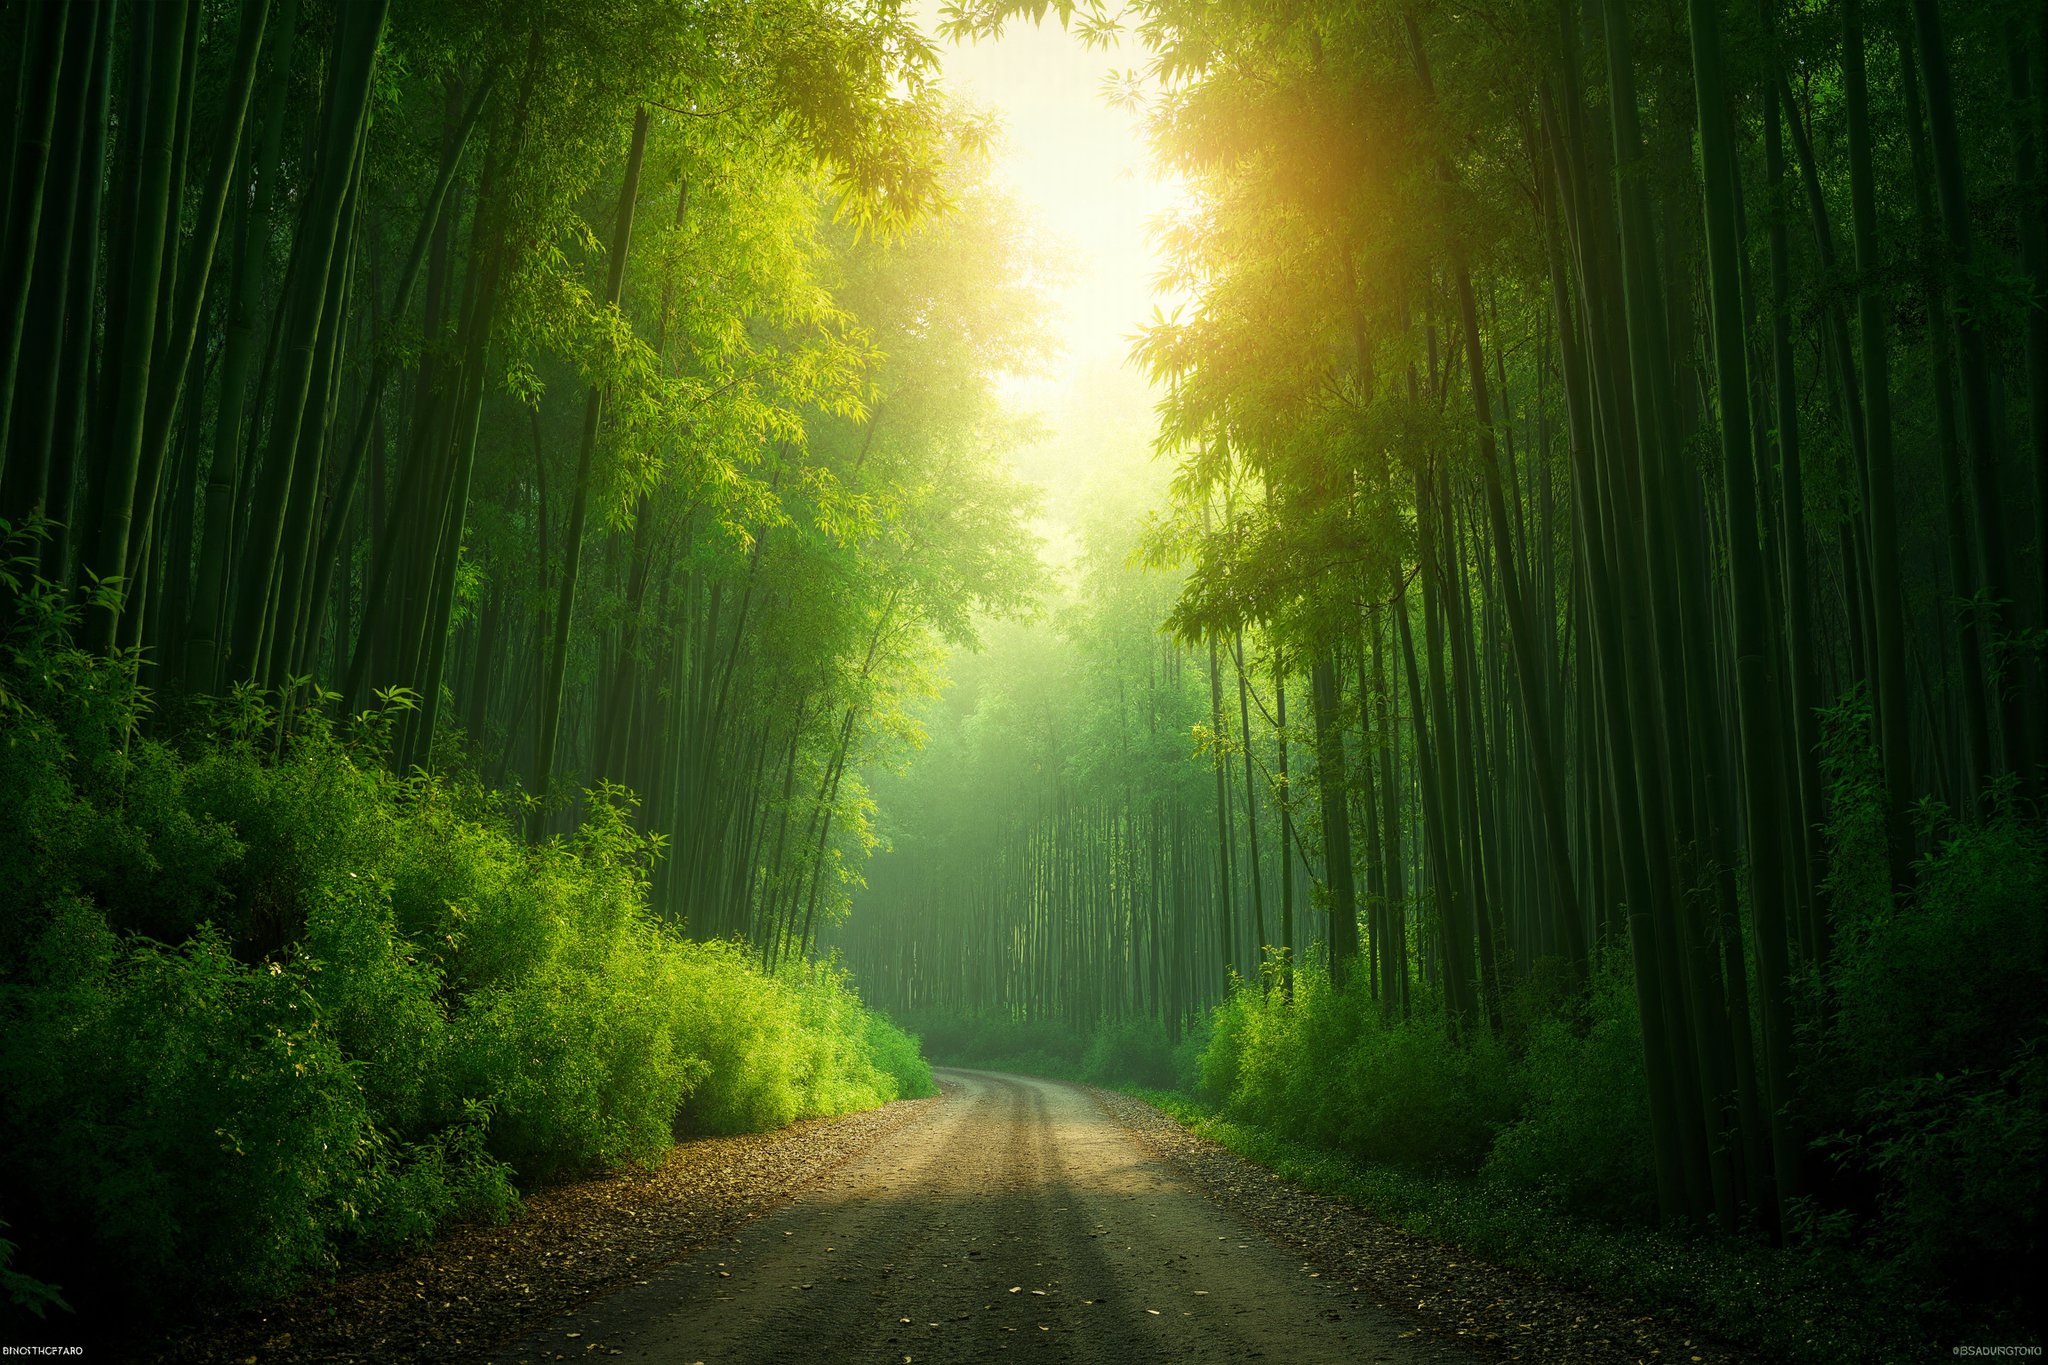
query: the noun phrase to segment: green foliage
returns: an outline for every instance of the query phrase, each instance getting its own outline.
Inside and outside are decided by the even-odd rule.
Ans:
[[[1645,1224],[1655,1221],[1654,1178],[1640,1023],[1635,1006],[1635,986],[1624,955],[1609,953],[1580,1012],[1540,1014],[1531,1028],[1522,1073],[1529,1097],[1523,1116],[1500,1132],[1483,1170],[1491,1181],[1536,1193],[1554,1208],[1585,1213],[1611,1222]]]
[[[1868,1294],[1944,1331],[1962,1331],[1977,1310],[2020,1323],[2040,1267],[2038,1224],[2048,1107],[2048,978],[2047,853],[2039,830],[2009,805],[1981,825],[1941,825],[1912,892],[1895,898],[1883,877],[1881,808],[1866,713],[1853,704],[1829,716],[1835,948],[1825,968],[1804,983],[1802,1061],[1811,1124],[1834,1169],[1834,1184],[1799,1211],[1798,1251],[1769,1274],[1816,1277],[1814,1292]],[[1295,1005],[1243,983],[1215,1010],[1197,1087],[1222,1117],[1206,1127],[1265,1161],[1277,1133],[1300,1145],[1285,1168],[1343,1157],[1346,1190],[1363,1180],[1375,1211],[1400,1210],[1415,1229],[1554,1269],[1578,1256],[1535,1245],[1509,1224],[1560,1218],[1640,1230],[1656,1221],[1650,1126],[1635,983],[1624,955],[1609,953],[1582,996],[1533,975],[1507,1000],[1512,1052],[1482,1037],[1461,1048],[1449,1042],[1438,1010],[1426,1004],[1415,1022],[1389,1025],[1358,987],[1336,992],[1313,966],[1298,973]],[[1746,1337],[1811,1355],[1812,1333],[1756,1307],[1735,1270],[1707,1285],[1619,1272],[1610,1247],[1585,1264],[1590,1279],[1701,1307],[1732,1324],[1759,1315]],[[1573,1221],[1571,1237],[1593,1247],[1607,1237]],[[1516,1210],[1513,1217],[1471,1214],[1480,1205]],[[1452,1179],[1443,1188],[1402,1184],[1419,1177]],[[1729,1268],[1750,1253],[1727,1249]]]
[[[2040,830],[2007,806],[1983,824],[1939,828],[1912,895],[1845,898],[1837,903],[1835,951],[1815,990],[1815,1021],[1804,1041],[1821,1146],[1848,1187],[1872,1192],[1847,1218],[1817,1219],[1818,1229],[1866,1241],[1881,1257],[1893,1292],[1927,1295],[1931,1286],[1968,1286],[1969,1296],[2006,1309],[2023,1304],[2042,1268],[2039,1235],[2044,1147],[2048,1147],[2048,1068],[2041,1057],[2048,1030],[2048,854]],[[1860,837],[1875,773],[1849,771],[1835,760],[1838,818],[1828,832],[1838,854]]]
[[[1655,1215],[1639,1023],[1626,962],[1610,958],[1585,999],[1553,998],[1539,980],[1510,999],[1510,1013],[1524,1018],[1525,1044],[1519,1056],[1483,1036],[1461,1046],[1451,1041],[1436,1010],[1427,1008],[1411,1021],[1388,1023],[1359,983],[1337,991],[1314,963],[1297,973],[1295,1004],[1243,983],[1214,1011],[1195,1089],[1229,1117],[1358,1161],[1424,1174],[1483,1175],[1502,1191],[1533,1195],[1559,1210],[1621,1222],[1648,1222]]]
[[[1185,1029],[1174,1049],[1175,1089],[1182,1093],[1190,1094],[1199,1092],[1203,1085],[1203,1059],[1207,1052],[1212,1037],[1213,1015],[1198,1021],[1195,1026]]]
[[[1196,1075],[1199,1092],[1219,1108],[1226,1107],[1236,1092],[1244,1061],[1245,1035],[1253,1013],[1253,1001],[1241,989],[1231,991],[1211,1013],[1208,1040],[1198,1057]]]
[[[1506,1051],[1485,1036],[1458,1045],[1435,1014],[1387,1024],[1359,981],[1337,990],[1318,967],[1300,970],[1292,1006],[1278,993],[1241,983],[1222,1007],[1203,1066],[1205,1089],[1224,1094],[1224,1108],[1233,1116],[1366,1161],[1424,1172],[1475,1172],[1484,1161],[1499,1129],[1516,1118],[1522,1098],[1522,1081]]]
[[[915,1047],[902,1032],[866,1013],[841,972],[825,964],[790,964],[772,979],[750,967],[745,949],[735,944],[692,945],[690,957],[676,959],[677,976],[671,988],[678,1033],[709,1062],[709,1074],[682,1111],[681,1121],[694,1131],[721,1133],[749,1131],[935,1092],[928,1070],[905,1052]],[[892,1051],[886,1060],[875,1051],[877,1038]]]
[[[51,1286],[10,1268],[10,1264],[17,1249],[14,1243],[0,1237],[0,1293],[4,1293],[15,1311],[31,1313],[38,1318],[44,1317],[49,1307],[54,1306],[68,1310],[69,1306],[58,1291]],[[0,1228],[7,1226],[0,1222]]]
[[[1016,1019],[1005,1016],[973,1014],[929,1014],[916,1016],[913,1021],[928,1053],[941,1063],[1078,1080],[1089,1045],[1088,1037],[1054,1021]]]
[[[1881,759],[1872,741],[1872,718],[1869,697],[1860,684],[1835,706],[1821,709],[1821,763],[1828,787],[1827,864],[1825,886],[1835,918],[1851,924],[1883,913],[1890,903]]]
[[[897,1099],[916,1099],[933,1097],[939,1093],[919,1037],[903,1028],[880,1011],[870,1011],[868,1015],[867,1036],[868,1050],[876,1068],[895,1083]]]
[[[1179,1057],[1165,1030],[1154,1020],[1128,1019],[1102,1025],[1091,1038],[1081,1066],[1083,1077],[1096,1084],[1117,1084],[1159,1089],[1173,1088],[1179,1078]]]
[[[687,942],[645,909],[652,842],[634,831],[624,792],[595,791],[575,838],[530,849],[492,798],[455,780],[392,776],[368,726],[347,740],[309,716],[284,731],[247,697],[177,746],[132,735],[144,700],[126,668],[36,636],[29,616],[13,635],[0,762],[0,808],[8,812],[0,875],[11,909],[0,945],[0,1208],[16,1223],[21,1269],[7,1269],[7,1292],[27,1310],[54,1302],[42,1279],[128,1293],[144,1309],[190,1297],[274,1294],[352,1252],[411,1246],[455,1219],[508,1216],[521,1184],[663,1155],[678,1127],[737,1132],[933,1092],[915,1039],[866,1010],[837,970],[819,965],[768,977],[738,945]]]
[[[388,1142],[375,1127],[358,1068],[320,1024],[303,972],[237,963],[219,933],[208,929],[176,949],[115,934],[97,908],[75,900],[52,915],[7,986],[8,1046],[0,1056],[9,1195],[53,1224],[76,1220],[90,1230],[96,1258],[116,1282],[148,1283],[165,1295],[217,1290],[252,1294],[282,1290],[299,1272],[328,1263],[331,1242],[392,1220],[382,1205],[402,1190],[438,1200],[441,1192],[377,1178],[394,1174]]]
[[[1086,1034],[1060,1023],[963,1014],[932,1014],[917,1020],[925,1049],[944,1064],[1047,1076],[1109,1087],[1169,1090],[1193,1088],[1197,1061],[1206,1033],[1188,1033],[1176,1042],[1158,1021],[1139,1017],[1105,1022]]]

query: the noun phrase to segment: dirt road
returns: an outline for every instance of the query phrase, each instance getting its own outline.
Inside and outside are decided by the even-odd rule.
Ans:
[[[941,1071],[947,1102],[847,1163],[792,1203],[636,1285],[568,1314],[497,1354],[502,1363],[603,1358],[673,1362],[978,1361],[1014,1352],[1033,1360],[1131,1363],[1144,1361],[1445,1362],[1472,1359],[1454,1346],[1423,1341],[1356,1291],[1332,1281],[1202,1194],[1178,1169],[1139,1147],[1084,1089],[1058,1082],[981,1072]]]

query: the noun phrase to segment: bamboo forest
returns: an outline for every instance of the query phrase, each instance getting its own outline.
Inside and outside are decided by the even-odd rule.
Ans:
[[[2027,0],[0,0],[0,1353],[155,1361],[990,1361],[1900,1361],[2041,1355],[2048,1014],[2048,12]]]

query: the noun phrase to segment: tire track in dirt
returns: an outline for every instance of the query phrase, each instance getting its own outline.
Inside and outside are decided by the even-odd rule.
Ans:
[[[946,1101],[810,1187],[790,1205],[745,1225],[727,1240],[517,1341],[492,1358],[505,1364],[586,1358],[689,1362],[980,1361],[1014,1353],[1035,1360],[1088,1362],[1277,1360],[1402,1365],[1470,1359],[1456,1346],[1419,1339],[1402,1322],[1299,1260],[1207,1195],[1172,1163],[1146,1150],[1082,1087],[1024,1077],[945,1071]]]

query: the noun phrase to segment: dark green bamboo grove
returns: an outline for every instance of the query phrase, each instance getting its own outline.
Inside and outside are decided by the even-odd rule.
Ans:
[[[1985,820],[2038,825],[2043,778],[2042,166],[2043,23],[2033,8],[1841,0],[1801,7],[1593,0],[1469,6],[1149,3],[1123,15],[1155,55],[1123,88],[1194,197],[1162,237],[1186,304],[1136,348],[1162,392],[1159,450],[1176,463],[1170,514],[1146,534],[1145,554],[1187,570],[1161,642],[1104,649],[1089,622],[1130,608],[1102,575],[1080,582],[1060,646],[1098,670],[1015,716],[984,689],[958,723],[990,785],[1010,782],[973,855],[915,843],[877,867],[848,955],[882,1001],[1092,1023],[1141,1013],[1182,1024],[1265,951],[1274,988],[1311,947],[1396,1017],[1438,1011],[1455,1039],[1502,1033],[1506,999],[1542,981],[1568,991],[1617,953],[1632,964],[1661,1212],[1672,1221],[1781,1226],[1826,1172],[1802,1037],[1823,1023],[1836,941],[1910,912],[1922,861]],[[961,31],[992,32],[1037,8],[994,0],[949,11]],[[1262,911],[1294,903],[1297,853],[1326,931]],[[1006,769],[989,745],[996,730],[1040,746]],[[1853,773],[1875,773],[1868,840]],[[1099,8],[1056,6],[1085,33]],[[931,777],[957,807],[974,786]]]
[[[1025,364],[1038,343],[1009,210],[979,184],[978,131],[938,93],[931,49],[902,13],[809,0],[770,4],[403,4],[276,0],[54,3],[7,5],[9,172],[0,348],[0,518],[43,528],[41,574],[85,604],[84,640],[137,659],[167,735],[243,696],[282,711],[392,717],[397,769],[465,770],[530,793],[529,837],[569,829],[576,793],[608,781],[636,792],[642,826],[666,840],[657,906],[704,937],[747,934],[769,960],[803,952],[843,904],[870,823],[859,773],[899,739],[901,704],[924,690],[930,641],[968,639],[974,615],[1014,604],[1031,574],[1024,495],[993,458],[993,374]]]
[[[2044,1089],[2043,804],[2048,784],[2048,38],[2038,6],[1957,0],[957,1],[941,28],[959,38],[1055,16],[1086,42],[1120,27],[1151,55],[1107,91],[1142,116],[1186,203],[1158,228],[1170,302],[1131,352],[1151,391],[1083,410],[1043,500],[1016,471],[1036,439],[1002,394],[1044,355],[1050,252],[988,176],[989,126],[944,94],[935,42],[897,0],[0,0],[0,640],[8,847],[0,878],[49,924],[0,920],[8,991],[40,973],[27,944],[119,940],[124,962],[225,963],[219,980],[298,990],[321,898],[172,873],[245,853],[218,791],[130,802],[131,784],[175,787],[229,752],[249,785],[346,770],[398,830],[488,830],[491,868],[593,867],[593,924],[614,895],[837,1000],[832,950],[881,1008],[1223,1042],[1256,1015],[1274,1058],[1291,1020],[1341,1020],[1348,1039],[1427,1038],[1430,1088],[1565,1036],[1639,1110],[1639,1216],[1797,1240],[1840,1214],[1928,1284],[2036,1266]],[[407,929],[388,904],[377,962],[412,968],[416,928],[460,996],[463,901],[408,855]],[[84,812],[135,835],[120,887],[99,884]],[[1468,1124],[1467,1174],[1540,1100]],[[1380,1086],[1298,1064],[1291,1094]],[[474,1118],[452,1099],[419,1142]],[[154,921],[153,877],[184,918]],[[1155,405],[1141,432],[1102,418]]]

